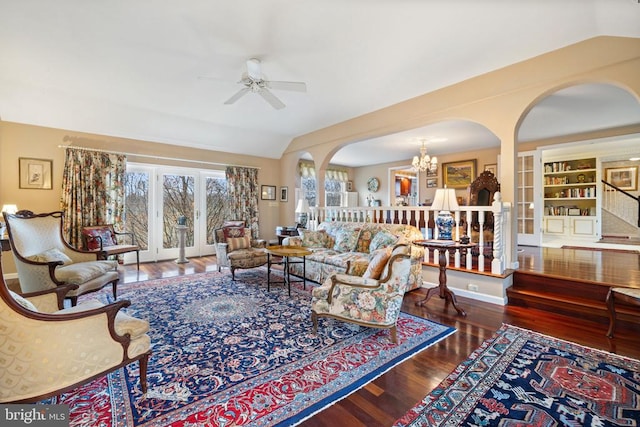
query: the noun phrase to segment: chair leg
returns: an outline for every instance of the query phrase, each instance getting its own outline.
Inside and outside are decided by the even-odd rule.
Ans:
[[[139,250],[136,251],[137,263],[137,270],[139,270],[139,263],[140,265],[139,258]]]
[[[68,297],[70,298],[72,307],[77,305],[78,300],[78,296],[71,296],[73,297]]]
[[[230,267],[230,269],[232,276],[232,280],[235,281],[235,269],[234,267]]]
[[[150,353],[146,353],[139,361],[139,372],[141,388],[142,392],[145,393],[147,392],[147,370]]]
[[[312,331],[314,335],[317,335],[318,323],[318,317],[315,311],[312,311],[311,313],[312,327]]]
[[[394,344],[397,343],[397,328],[395,325],[390,329],[391,339],[391,340]]]
[[[610,289],[607,295],[606,299],[606,303],[608,308],[609,318],[609,328],[607,334],[608,338],[613,338],[615,328],[616,324],[616,319],[614,298],[614,292]]]

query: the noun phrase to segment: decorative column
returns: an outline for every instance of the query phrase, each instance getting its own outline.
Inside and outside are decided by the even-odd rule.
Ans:
[[[186,231],[188,227],[185,225],[176,225],[176,229],[178,233],[178,237],[179,257],[174,261],[179,264],[181,263],[185,263],[189,262],[185,255],[185,237]]]

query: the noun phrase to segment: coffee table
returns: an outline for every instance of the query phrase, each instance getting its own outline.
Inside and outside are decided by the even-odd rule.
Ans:
[[[265,249],[268,255],[268,269],[267,273],[268,285],[268,291],[270,291],[270,284],[279,284],[281,283],[287,285],[289,295],[291,295],[291,282],[302,282],[305,289],[306,289],[306,272],[305,257],[313,253],[304,247],[296,246],[287,246],[277,245],[275,246],[269,246]],[[290,280],[289,264],[303,263],[303,275],[302,280]],[[271,281],[271,265],[283,265],[284,270],[283,272],[284,280],[280,281]],[[283,259],[280,261],[274,261],[274,256]],[[291,260],[291,257],[300,258],[302,260]]]

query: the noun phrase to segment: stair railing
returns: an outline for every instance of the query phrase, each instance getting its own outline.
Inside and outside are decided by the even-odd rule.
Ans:
[[[637,226],[640,227],[640,197],[632,194],[604,180],[600,180],[605,186],[603,198],[603,203],[602,207],[622,219],[631,224],[635,221]]]

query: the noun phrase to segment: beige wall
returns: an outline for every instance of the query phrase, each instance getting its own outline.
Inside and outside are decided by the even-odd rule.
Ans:
[[[19,209],[27,209],[36,212],[48,212],[60,209],[61,187],[64,162],[64,149],[58,147],[62,145],[72,145],[121,152],[217,163],[221,166],[183,161],[173,161],[128,155],[129,161],[205,169],[224,169],[223,163],[259,167],[258,177],[260,185],[274,185],[279,188],[282,184],[280,176],[279,160],[182,147],[143,141],[103,136],[0,121],[0,205],[11,203],[17,205]],[[19,157],[27,157],[53,160],[53,190],[20,189],[18,161]],[[275,239],[275,227],[280,224],[280,210],[294,210],[291,192],[288,203],[260,200],[260,237],[267,239]],[[15,272],[12,257],[5,253],[2,261],[4,274]],[[71,141],[65,141],[65,137],[70,137]]]
[[[284,165],[289,164],[303,151],[311,152],[316,163],[324,164],[329,162],[332,155],[342,147],[350,143],[408,130],[447,120],[468,120],[481,124],[497,136],[501,142],[500,151],[499,177],[504,201],[513,203],[517,202],[515,165],[518,151],[517,136],[519,126],[528,112],[537,102],[555,91],[577,84],[596,82],[615,84],[624,88],[640,99],[640,39],[602,36],[586,40],[492,72],[417,97],[296,138],[292,142],[283,156]],[[516,260],[517,236],[516,222],[512,221],[510,234],[512,238],[510,259]],[[381,172],[362,168],[365,175]],[[359,177],[358,186],[362,184],[363,177]],[[387,188],[382,194],[388,194]]]

